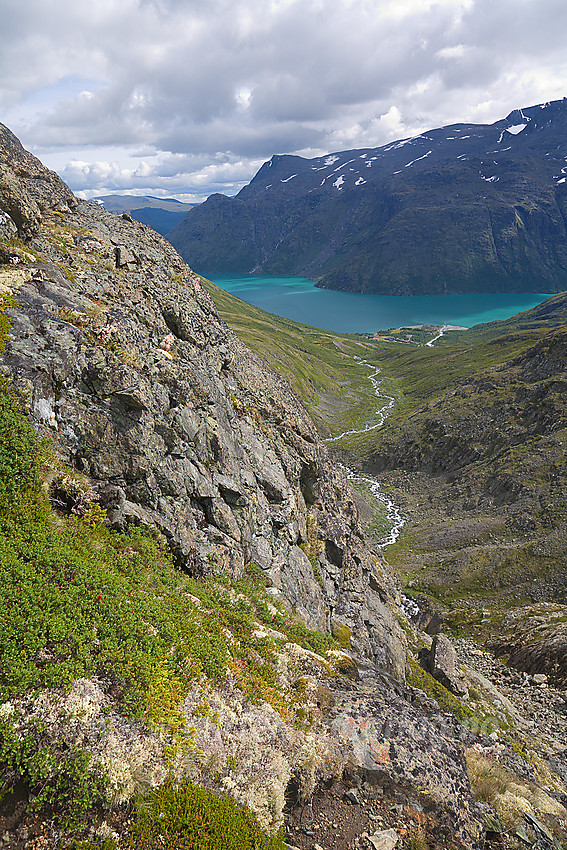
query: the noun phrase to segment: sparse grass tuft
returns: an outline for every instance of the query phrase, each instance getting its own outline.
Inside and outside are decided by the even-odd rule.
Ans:
[[[510,829],[522,821],[524,813],[529,813],[543,820],[553,830],[556,817],[563,820],[567,817],[566,808],[542,789],[513,775],[497,762],[487,758],[469,748],[466,752],[467,769],[475,798],[491,804],[496,810],[505,829]],[[553,820],[546,817],[551,816]]]
[[[429,845],[427,839],[426,833],[422,826],[418,826],[411,830],[406,840],[406,845],[409,850],[429,850]]]

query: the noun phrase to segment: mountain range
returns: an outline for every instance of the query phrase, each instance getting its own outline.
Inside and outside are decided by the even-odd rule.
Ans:
[[[358,292],[405,295],[480,292],[556,292],[567,288],[567,99],[516,110],[494,124],[454,124],[375,148],[337,152],[313,159],[286,155],[274,155],[233,199],[217,193],[195,208],[166,236],[190,264],[206,274],[229,272],[304,276],[314,279],[319,287]]]
[[[134,219],[151,227],[159,233],[163,235],[180,223],[186,214],[194,205],[184,203],[172,198],[159,198],[151,196],[142,196],[111,194],[91,199],[111,212],[119,214],[127,213]]]

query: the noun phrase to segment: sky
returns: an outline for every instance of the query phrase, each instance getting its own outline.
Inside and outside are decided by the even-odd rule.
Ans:
[[[335,151],[377,146],[447,124],[459,122],[491,123],[519,108],[567,96],[566,0],[95,0],[0,0],[2,43],[0,47],[0,118],[44,164],[57,171],[76,193],[84,197],[127,192],[199,202],[216,191],[233,196],[273,154],[292,153],[312,157]]]

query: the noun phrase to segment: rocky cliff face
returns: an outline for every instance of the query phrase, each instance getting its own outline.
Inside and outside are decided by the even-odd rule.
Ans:
[[[4,127],[2,148],[12,169],[0,196],[7,216],[17,207],[19,234],[36,232],[10,273],[3,275],[4,292],[9,287],[18,305],[8,311],[13,334],[2,360],[2,370],[28,398],[30,415],[38,426],[53,436],[60,453],[95,489],[114,526],[135,522],[156,526],[167,537],[181,566],[195,575],[218,571],[238,576],[247,562],[257,562],[269,578],[274,593],[293,608],[312,626],[326,630],[334,620],[351,628],[355,648],[403,678],[404,662],[403,641],[392,611],[391,585],[365,548],[357,525],[356,510],[341,474],[333,468],[309,418],[289,388],[268,371],[219,319],[207,293],[167,242],[131,219],[118,218],[91,203],[76,203],[64,185],[21,148]],[[27,181],[16,207],[6,200],[17,179]],[[72,508],[74,495],[61,492],[56,496]],[[38,233],[41,208],[52,208]]]
[[[18,139],[2,125],[0,125],[0,209],[2,213],[0,220],[0,230],[2,237],[12,235],[28,236],[37,231],[42,220],[42,211],[62,204],[75,206],[74,195],[57,174],[47,169],[32,155],[24,149]]]
[[[231,272],[303,275],[317,280],[319,286],[347,291],[401,295],[482,292],[560,291],[567,286],[567,258],[565,148],[567,102],[563,100],[515,111],[493,125],[451,125],[374,149],[342,151],[312,160],[294,156],[274,156],[233,199],[217,194],[192,211],[168,236],[192,266],[205,272]]]

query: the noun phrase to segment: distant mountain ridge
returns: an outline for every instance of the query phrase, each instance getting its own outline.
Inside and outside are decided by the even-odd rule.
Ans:
[[[311,160],[296,156],[275,156],[261,167],[251,182],[232,199],[217,193],[189,212],[167,237],[194,268],[211,273],[229,272],[302,275],[317,280],[320,287],[349,291],[407,295],[479,292],[556,292],[567,288],[567,99],[512,111],[507,117],[491,125],[455,124],[376,148],[338,152]]]
[[[128,213],[134,219],[150,226],[160,234],[164,235],[181,222],[187,212],[195,205],[184,203],[172,198],[159,198],[151,196],[137,196],[125,194],[111,194],[91,199],[104,207],[109,211],[117,214]]]

